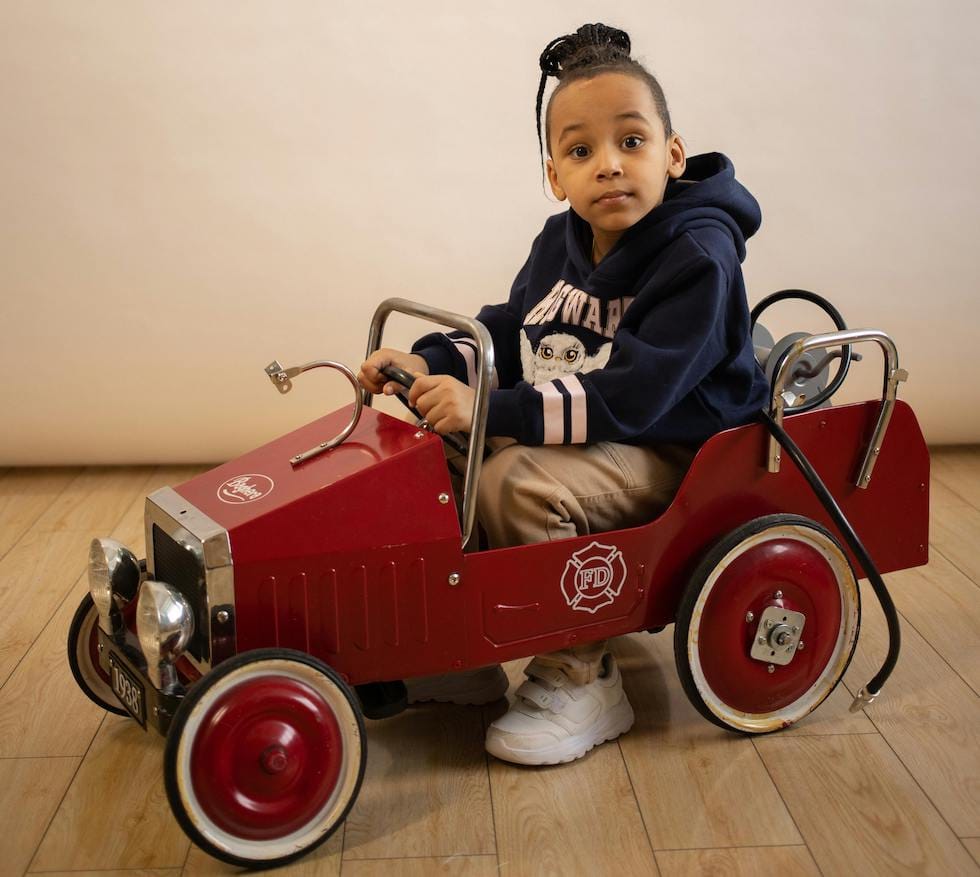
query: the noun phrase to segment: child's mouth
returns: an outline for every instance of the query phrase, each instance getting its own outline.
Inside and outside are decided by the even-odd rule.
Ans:
[[[608,206],[614,206],[623,203],[630,197],[629,193],[621,192],[614,192],[606,193],[597,200],[597,203]]]

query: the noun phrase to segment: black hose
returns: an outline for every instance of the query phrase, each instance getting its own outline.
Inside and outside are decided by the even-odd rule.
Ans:
[[[898,613],[882,578],[875,565],[836,501],[800,449],[780,425],[775,422],[768,412],[763,410],[760,415],[769,430],[799,469],[810,485],[865,571],[886,618],[889,637],[889,646],[885,660],[878,672],[864,689],[872,698],[878,694],[896,665],[901,645],[901,633]]]

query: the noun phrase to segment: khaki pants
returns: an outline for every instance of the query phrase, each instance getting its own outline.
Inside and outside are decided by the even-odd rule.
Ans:
[[[696,451],[681,445],[646,447],[607,442],[585,445],[522,446],[511,438],[488,438],[493,454],[484,462],[477,490],[477,518],[487,535],[490,549],[555,540],[643,524],[668,507]],[[591,682],[599,671],[605,648],[605,641],[580,645],[542,656],[537,659],[561,668],[576,685]],[[451,470],[460,476],[466,461],[450,450],[447,454]],[[462,478],[453,478],[458,498]]]

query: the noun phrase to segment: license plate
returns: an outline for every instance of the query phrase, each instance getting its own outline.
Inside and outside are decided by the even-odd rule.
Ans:
[[[111,686],[113,691],[122,704],[139,723],[145,727],[146,717],[144,685],[110,652],[109,660],[111,673]]]

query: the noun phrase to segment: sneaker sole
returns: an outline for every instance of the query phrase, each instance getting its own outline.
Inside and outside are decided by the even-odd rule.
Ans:
[[[575,735],[546,748],[529,750],[514,749],[506,744],[504,736],[488,733],[486,744],[486,751],[502,760],[523,765],[547,765],[565,763],[581,758],[597,745],[613,740],[630,730],[635,720],[634,711],[625,696],[617,705],[609,710],[598,725],[584,734]]]

